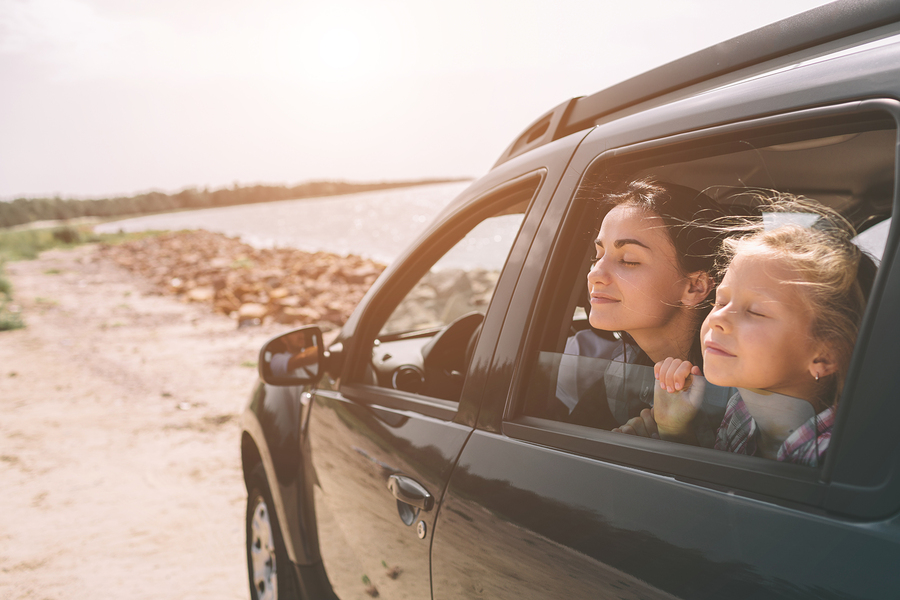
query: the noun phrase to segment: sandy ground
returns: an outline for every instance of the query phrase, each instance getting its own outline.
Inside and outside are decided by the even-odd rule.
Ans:
[[[211,313],[211,308],[156,295],[146,282],[105,260],[96,260],[93,246],[44,253],[39,260],[10,263],[5,267],[28,328],[0,335],[0,598],[68,599],[91,598],[245,598],[249,597],[244,546],[245,491],[240,465],[238,416],[256,378],[255,357],[262,341],[287,327],[278,325],[238,329],[231,319]]]

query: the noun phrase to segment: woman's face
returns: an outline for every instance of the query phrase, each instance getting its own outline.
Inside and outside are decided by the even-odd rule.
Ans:
[[[589,320],[592,326],[598,329],[612,331],[626,331],[634,337],[636,332],[651,333],[656,329],[661,334],[682,313],[681,302],[689,283],[677,264],[676,250],[669,237],[662,219],[657,215],[635,206],[620,205],[613,208],[603,220],[596,242],[596,259],[588,275],[588,283],[591,305]]]

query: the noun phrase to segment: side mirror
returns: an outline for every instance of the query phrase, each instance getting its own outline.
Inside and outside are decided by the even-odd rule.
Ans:
[[[271,339],[262,346],[258,363],[260,376],[265,383],[278,386],[315,385],[324,373],[324,362],[325,354],[321,330],[316,326],[308,326],[294,330]]]

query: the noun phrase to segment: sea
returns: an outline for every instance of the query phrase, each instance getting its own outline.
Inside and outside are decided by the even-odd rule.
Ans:
[[[471,182],[454,182],[316,198],[308,198],[158,214],[107,222],[93,227],[98,233],[133,232],[151,230],[184,230],[199,229],[226,234],[258,248],[290,247],[312,252],[325,251],[340,255],[359,255],[388,264],[423,232],[440,211],[467,187]]]

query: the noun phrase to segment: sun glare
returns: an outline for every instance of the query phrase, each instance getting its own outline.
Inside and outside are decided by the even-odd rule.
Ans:
[[[350,29],[342,27],[336,27],[322,32],[318,42],[318,60],[322,70],[353,71],[360,67],[360,58],[361,42],[358,34]]]
[[[322,7],[307,22],[304,34],[297,38],[301,59],[308,74],[317,79],[331,82],[352,81],[377,78],[384,70],[389,52],[386,44],[390,37],[391,26],[385,15],[361,4],[351,7]]]

